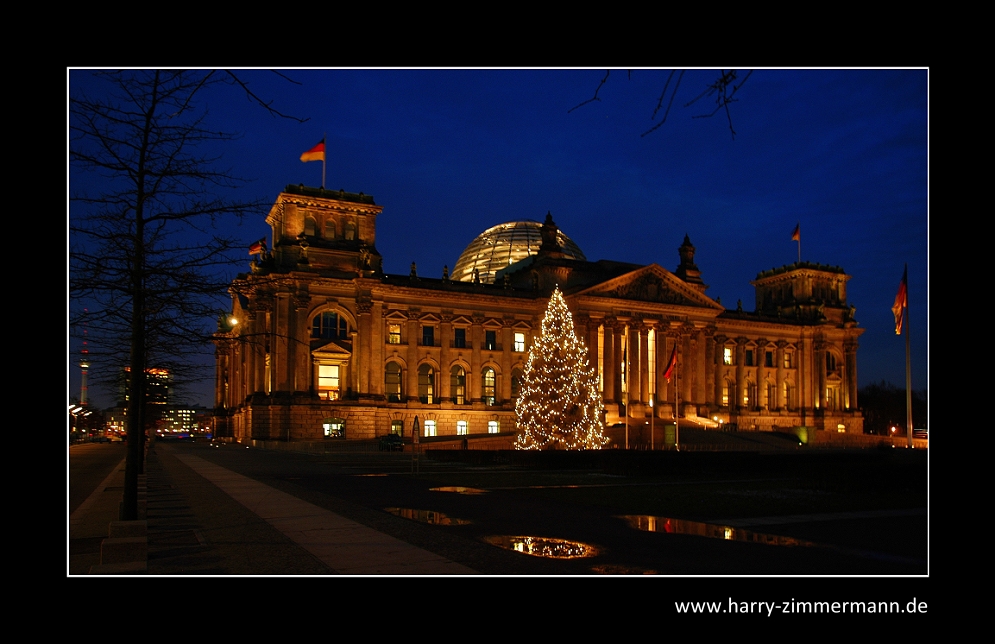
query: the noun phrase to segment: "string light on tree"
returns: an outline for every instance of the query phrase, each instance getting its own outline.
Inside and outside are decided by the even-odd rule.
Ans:
[[[516,403],[517,426],[519,431],[515,444],[516,449],[600,449],[608,443],[608,438],[604,435],[602,417],[603,405],[596,372],[589,364],[586,345],[575,335],[572,316],[558,287],[552,294],[541,327],[541,335],[530,349],[522,380],[521,392]]]

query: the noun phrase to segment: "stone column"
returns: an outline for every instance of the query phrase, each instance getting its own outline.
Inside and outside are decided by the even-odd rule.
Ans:
[[[452,320],[454,316],[452,311],[443,311],[440,316],[440,341],[441,345],[440,352],[440,373],[437,375],[436,384],[440,401],[448,402],[452,398],[450,370],[451,354],[451,347],[453,340],[453,333]]]
[[[639,346],[639,359],[638,380],[639,384],[638,401],[642,403],[647,403],[649,399],[649,370],[653,367],[649,363],[649,342],[648,335],[649,327],[644,324],[640,324],[638,328]]]
[[[724,363],[723,359],[724,351],[724,347],[727,337],[723,335],[716,335],[714,339],[714,352],[713,367],[715,372],[714,381],[714,396],[716,406],[722,406],[722,388],[725,380],[724,373]]]
[[[757,406],[762,409],[769,409],[773,406],[768,399],[768,395],[765,376],[766,372],[765,360],[766,354],[766,348],[768,341],[765,337],[757,340],[757,355],[756,359],[757,367],[757,398],[758,396]]]
[[[482,394],[482,366],[481,351],[484,340],[484,334],[482,326],[484,319],[483,313],[475,313],[472,317],[471,334],[472,349],[471,352],[471,372],[467,374],[467,382],[468,388],[467,395],[472,403],[480,402]]]
[[[776,377],[777,399],[775,407],[777,409],[787,408],[790,402],[784,399],[784,385],[786,372],[784,366],[785,349],[788,343],[788,341],[780,340],[776,342],[776,352],[775,356],[776,366]]]
[[[603,401],[613,403],[617,401],[617,390],[615,386],[615,318],[607,316],[604,320],[604,327],[603,338],[604,342],[602,359],[604,372],[603,375]]]
[[[814,359],[817,378],[818,393],[816,398],[819,408],[825,411],[827,406],[826,391],[827,374],[826,367],[826,358],[827,342],[820,340],[814,342]]]
[[[730,404],[730,407],[738,409],[743,407],[743,395],[745,391],[746,382],[745,371],[745,346],[748,340],[743,337],[736,338],[736,383],[735,402]]]
[[[846,376],[846,394],[847,398],[844,402],[844,407],[849,411],[853,411],[858,408],[857,397],[858,393],[857,382],[857,371],[856,356],[858,345],[856,339],[848,339],[844,344],[846,366],[845,370]]]
[[[715,351],[715,331],[714,327],[706,327],[703,331],[705,346],[703,357],[705,378],[704,376],[705,403],[713,407],[718,404],[715,395],[716,389],[715,385],[716,377],[716,364],[714,359]]]
[[[408,310],[407,330],[408,348],[406,362],[407,360],[407,366],[402,378],[403,396],[409,401],[417,400],[417,389],[418,383],[417,381],[418,343],[420,339],[420,333],[419,322],[420,312]]]
[[[356,300],[358,320],[358,346],[354,340],[353,347],[353,362],[358,375],[357,388],[354,393],[361,396],[371,394],[371,384],[372,374],[375,364],[371,358],[373,335],[372,312],[372,303],[368,295]]]
[[[311,374],[312,368],[310,356],[310,330],[308,326],[307,313],[310,303],[310,297],[307,291],[298,291],[292,295],[288,317],[288,328],[290,332],[291,347],[289,352],[293,359],[289,366],[291,391],[314,393],[315,390],[311,382]]]
[[[498,400],[505,403],[511,399],[511,378],[513,339],[513,327],[514,320],[510,318],[504,318],[502,322],[503,326],[501,330],[502,343],[501,360],[501,372],[498,374],[497,393]]]

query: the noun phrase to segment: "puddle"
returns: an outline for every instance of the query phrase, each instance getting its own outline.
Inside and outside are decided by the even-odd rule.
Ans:
[[[386,511],[396,516],[432,525],[468,525],[472,523],[470,520],[461,519],[448,516],[440,512],[428,510],[422,510],[406,508],[395,508],[385,508]]]
[[[596,574],[605,575],[656,575],[658,571],[629,566],[608,564],[591,567],[591,571]]]
[[[671,518],[646,515],[626,515],[618,517],[627,521],[631,527],[643,531],[690,535],[726,540],[748,542],[782,546],[820,547],[818,544],[790,537],[758,533],[732,527]]]
[[[460,486],[446,486],[442,487],[430,488],[430,491],[451,492],[470,495],[487,493],[487,490]]]
[[[357,474],[353,476],[362,477],[386,477],[390,475],[386,473],[369,473],[367,474]]]
[[[553,538],[525,536],[491,536],[483,538],[486,542],[499,547],[534,556],[547,558],[568,559],[591,557],[598,555],[598,549],[591,545],[580,542]]]

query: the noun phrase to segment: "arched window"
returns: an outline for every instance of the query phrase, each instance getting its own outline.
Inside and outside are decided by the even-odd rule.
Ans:
[[[316,235],[316,228],[317,228],[315,220],[311,217],[305,217],[304,226],[304,234],[307,236],[312,236],[312,237]]]
[[[777,391],[776,384],[768,380],[766,383],[766,404],[768,409],[775,409],[778,407],[777,400]]]
[[[434,370],[429,364],[422,364],[418,370],[418,394],[420,402],[427,404],[434,404],[434,389],[435,375]]]
[[[732,388],[732,384],[728,379],[722,381],[721,400],[721,406],[726,407],[730,406],[730,391]]]
[[[387,364],[385,371],[385,392],[388,402],[401,402],[402,380],[402,373],[401,366],[395,362],[391,362]]]
[[[751,409],[755,407],[757,403],[757,384],[751,381],[746,381],[743,393],[743,406],[748,409]]]
[[[324,237],[327,239],[335,239],[336,235],[336,230],[335,221],[332,219],[327,219],[325,222],[325,226]]]
[[[345,240],[354,240],[356,236],[356,228],[355,224],[351,222],[344,223],[343,232],[343,236]]]
[[[794,388],[791,383],[786,381],[783,383],[784,405],[786,409],[790,410],[794,408]]]
[[[496,376],[495,371],[491,368],[485,368],[482,373],[482,400],[485,405],[496,405]]]
[[[828,351],[826,353],[826,368],[827,372],[835,372],[837,368],[837,363],[836,356],[832,352]]]
[[[311,337],[325,339],[349,339],[349,322],[345,317],[333,311],[325,311],[315,316],[312,321],[312,328]]]
[[[458,365],[454,365],[451,370],[451,390],[453,403],[460,405],[466,404],[466,377],[464,369]]]

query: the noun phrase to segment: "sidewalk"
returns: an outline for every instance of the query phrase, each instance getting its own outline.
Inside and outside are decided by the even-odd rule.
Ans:
[[[144,517],[147,523],[147,575],[449,575],[476,574],[471,569],[313,505],[295,497],[194,456],[174,453],[171,447],[158,442],[149,448],[146,465],[147,505]],[[94,552],[95,541],[107,538],[109,525],[117,519],[123,493],[124,461],[70,517],[69,544],[86,545],[87,552],[74,554],[70,548],[69,575],[127,574],[112,568],[100,568],[100,551]]]

